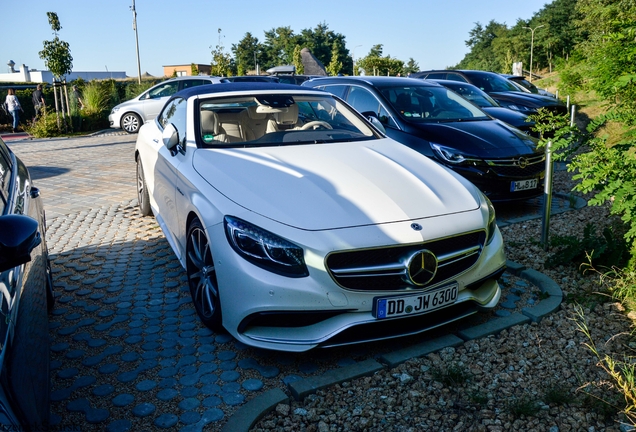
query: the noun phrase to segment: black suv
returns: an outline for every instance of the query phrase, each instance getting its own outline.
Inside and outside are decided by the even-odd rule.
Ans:
[[[525,114],[534,114],[542,107],[559,114],[567,114],[567,107],[563,102],[551,97],[542,95],[523,92],[506,78],[499,74],[493,72],[473,70],[431,70],[414,73],[409,76],[413,78],[447,80],[452,80],[466,82],[474,85],[487,93],[502,106],[519,111]]]

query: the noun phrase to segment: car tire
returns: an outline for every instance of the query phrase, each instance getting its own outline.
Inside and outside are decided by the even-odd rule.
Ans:
[[[47,252],[46,263],[46,285],[47,309],[49,313],[53,311],[55,304],[55,297],[53,289],[53,283],[51,266],[50,261],[48,257],[48,253]]]
[[[142,160],[138,158],[136,166],[137,186],[137,190],[138,204],[140,212],[142,216],[148,216],[152,215],[152,211],[149,200],[149,195],[141,161]]]
[[[223,330],[221,304],[215,268],[210,246],[204,229],[199,219],[194,219],[189,226],[187,237],[186,256],[186,271],[191,295],[197,314],[204,325],[216,332]]]
[[[127,113],[122,116],[120,123],[121,128],[128,133],[133,134],[138,132],[140,127],[141,127],[142,123],[140,116],[134,113]]]

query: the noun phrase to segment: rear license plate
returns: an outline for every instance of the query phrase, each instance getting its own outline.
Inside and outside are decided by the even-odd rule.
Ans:
[[[527,180],[517,181],[512,181],[510,190],[513,192],[526,190],[533,189],[537,188],[538,184],[538,179],[531,179]]]
[[[375,301],[375,310],[374,315],[377,319],[381,319],[411,315],[415,315],[424,313],[452,304],[456,301],[458,292],[458,285],[455,283],[437,290],[420,294],[390,297],[384,298],[377,298]]]

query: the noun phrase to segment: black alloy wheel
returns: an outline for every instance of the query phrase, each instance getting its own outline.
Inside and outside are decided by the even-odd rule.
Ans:
[[[138,158],[136,166],[137,182],[137,190],[138,204],[140,212],[142,216],[148,216],[152,215],[152,212],[149,201],[149,195],[143,171],[142,163],[140,158]]]
[[[222,331],[222,318],[221,305],[215,267],[209,243],[205,232],[199,219],[194,219],[190,225],[187,236],[186,259],[186,268],[189,286],[193,302],[197,313],[203,324],[214,331]]]

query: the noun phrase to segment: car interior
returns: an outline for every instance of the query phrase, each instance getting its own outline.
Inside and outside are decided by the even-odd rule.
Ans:
[[[310,132],[329,131],[331,135],[330,140],[334,137],[333,129],[346,133],[349,139],[352,132],[360,136],[360,129],[355,127],[351,121],[337,111],[335,107],[321,100],[311,101],[277,101],[268,100],[260,101],[252,98],[248,101],[225,101],[201,104],[201,137],[204,144],[235,143],[258,141],[269,142],[274,139],[274,135],[278,133],[279,137],[288,132]],[[302,134],[299,134],[295,139],[300,141]],[[272,134],[271,138],[266,136]]]

